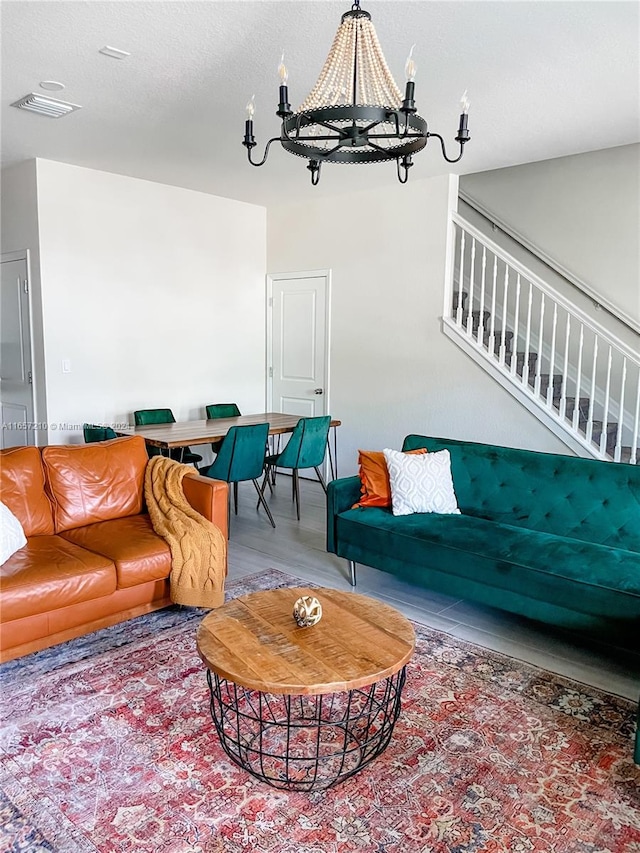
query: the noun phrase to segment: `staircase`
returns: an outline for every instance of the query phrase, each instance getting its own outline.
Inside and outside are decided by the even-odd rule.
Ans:
[[[640,464],[640,354],[610,332],[457,213],[451,214],[453,256],[445,294],[443,331],[579,455],[632,464]]]

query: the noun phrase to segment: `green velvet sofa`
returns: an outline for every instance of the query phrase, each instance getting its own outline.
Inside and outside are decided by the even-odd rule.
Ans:
[[[356,562],[392,573],[405,581],[462,598],[466,598],[559,626],[586,631],[593,636],[636,649],[640,619],[640,466],[600,461],[420,435],[407,435],[402,449],[449,450],[454,487],[461,515],[419,514],[395,517],[389,508],[352,508],[361,494],[359,477],[336,479],[328,487],[327,551],[349,560],[353,586]],[[636,759],[640,764],[640,737],[636,749]]]

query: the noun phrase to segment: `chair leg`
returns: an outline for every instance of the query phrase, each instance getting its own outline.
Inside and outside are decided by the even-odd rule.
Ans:
[[[267,466],[265,473],[265,478],[262,485],[262,491],[264,495],[264,489],[265,483],[269,485],[270,492],[272,495],[274,491],[275,479],[275,467],[271,466]]]
[[[271,437],[273,440],[272,450],[273,454],[279,454],[281,449],[281,434],[278,434]],[[271,491],[273,492],[272,486],[275,486],[276,483],[277,465],[272,465],[274,466],[270,466],[270,477],[269,479]]]
[[[234,502],[234,509],[236,516],[238,513],[238,482],[234,482],[233,484]]]
[[[348,564],[350,573],[350,582],[351,586],[356,586],[356,565],[355,561],[348,560]]]
[[[300,521],[300,504],[299,481],[299,476],[298,469],[292,469],[293,489],[293,494],[297,512],[297,520]]]
[[[258,494],[258,508],[261,502],[267,514],[271,524],[274,529],[276,526],[272,514],[259,484],[258,483],[257,479],[253,479],[253,483],[256,490]]]
[[[326,495],[327,493],[327,486],[319,467],[315,466],[314,465],[314,469],[316,473],[324,491]]]

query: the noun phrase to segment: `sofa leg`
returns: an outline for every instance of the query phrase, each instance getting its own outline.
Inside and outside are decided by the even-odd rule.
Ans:
[[[351,586],[356,587],[356,565],[355,561],[349,560],[348,563],[350,574],[350,580]]]

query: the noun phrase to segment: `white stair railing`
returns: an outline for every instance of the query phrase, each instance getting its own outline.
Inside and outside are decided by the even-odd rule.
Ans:
[[[443,331],[486,369],[569,445],[582,455],[640,465],[639,435],[640,425],[640,354],[605,328],[458,214],[452,212],[450,225],[453,256],[445,290]]]

